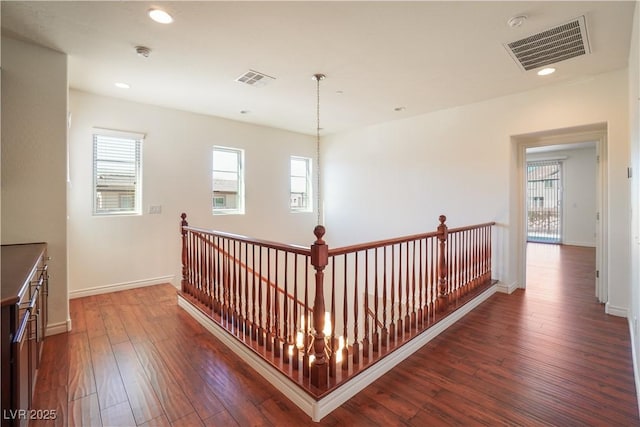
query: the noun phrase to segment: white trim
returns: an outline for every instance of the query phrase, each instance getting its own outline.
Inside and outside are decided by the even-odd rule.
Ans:
[[[316,423],[400,363],[447,329],[495,293],[498,285],[494,285],[429,329],[377,362],[357,376],[336,389],[323,398],[317,401],[306,393],[279,371],[261,358],[217,324],[193,306],[179,294],[177,304],[245,361],[304,412]]]
[[[608,298],[608,200],[607,185],[608,181],[607,172],[608,161],[607,156],[607,123],[602,122],[571,128],[551,130],[522,135],[513,135],[511,139],[516,156],[511,159],[516,162],[515,166],[517,185],[517,191],[511,196],[510,205],[514,212],[515,239],[516,251],[516,279],[522,284],[522,288],[526,288],[526,199],[526,177],[524,172],[526,163],[526,148],[595,141],[599,158],[598,167],[598,181],[594,190],[597,194],[597,208],[600,215],[600,219],[597,225],[597,233],[600,240],[596,242],[596,268],[600,274],[596,281],[595,293],[600,302],[607,302]],[[617,308],[611,308],[615,312],[619,312]]]
[[[498,292],[509,294],[513,293],[516,290],[520,288],[520,287],[517,282],[514,282],[509,285],[506,284],[502,282],[498,282],[496,285],[497,291]]]
[[[118,130],[96,127],[92,128],[94,134],[118,138],[138,140],[144,140],[146,136],[144,133],[135,132]]]
[[[66,321],[60,322],[53,324],[48,324],[45,333],[45,337],[65,333],[71,331],[71,318]]]
[[[628,318],[629,329],[630,333],[631,342],[632,358],[634,377],[635,386],[638,405],[640,409],[640,378],[638,369],[635,340],[635,329],[633,323],[635,322],[630,318]]]
[[[563,245],[575,246],[586,247],[595,248],[596,246],[595,242],[585,242],[567,241],[563,241]]]
[[[624,307],[619,307],[611,305],[608,301],[605,305],[605,313],[611,315],[619,317],[627,317],[628,315],[628,309]]]
[[[69,299],[72,299],[101,294],[149,286],[168,283],[173,285],[174,275],[165,276],[128,282],[99,286],[72,291],[69,292]]]

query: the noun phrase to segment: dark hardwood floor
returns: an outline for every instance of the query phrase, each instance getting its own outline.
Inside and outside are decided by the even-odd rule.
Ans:
[[[496,294],[451,328],[322,420],[320,425],[337,426],[542,425],[565,426],[640,426],[632,366],[629,333],[626,319],[606,315],[594,296],[594,250],[586,248],[529,244],[528,288],[510,295]],[[35,401],[36,408],[58,410],[58,418],[49,425],[122,426],[272,426],[314,425],[309,418],[178,307],[175,290],[169,284],[78,299],[70,301],[73,332],[47,337]]]

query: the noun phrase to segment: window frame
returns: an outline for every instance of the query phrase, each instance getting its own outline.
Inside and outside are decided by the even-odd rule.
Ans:
[[[292,155],[289,160],[289,208],[291,212],[313,212],[313,184],[312,175],[313,171],[312,166],[312,159],[308,157]],[[306,205],[302,207],[294,207],[291,202],[293,193],[299,194],[299,192],[294,192],[292,186],[292,178],[305,178],[306,190],[303,194],[306,194]],[[293,161],[304,161],[306,165],[306,173],[304,176],[298,175],[293,176],[293,169],[292,165]]]
[[[214,145],[211,151],[211,195],[210,204],[213,215],[243,215],[245,212],[245,183],[244,174],[245,152],[243,149],[233,147]],[[223,197],[227,197],[216,193],[214,176],[215,171],[225,173],[235,172],[237,176],[238,187],[236,195],[237,201],[237,206],[233,208],[216,208],[216,198]],[[214,159],[216,151],[220,152],[233,153],[237,155],[237,171],[229,171],[221,169],[216,170],[214,164]]]
[[[144,134],[112,130],[108,129],[94,128],[92,136],[93,141],[92,146],[92,215],[98,217],[127,216],[137,216],[142,215],[142,183],[143,143],[145,138]],[[133,151],[133,155],[130,159],[134,167],[134,181],[133,207],[129,209],[119,208],[105,208],[99,206],[98,199],[106,191],[99,191],[99,185],[98,181],[99,173],[98,162],[106,160],[98,158],[98,145],[102,143],[107,145],[109,142],[114,143],[129,143],[134,145]],[[117,193],[118,205],[120,205],[120,201],[125,200],[128,194]],[[112,151],[117,148],[111,147]]]

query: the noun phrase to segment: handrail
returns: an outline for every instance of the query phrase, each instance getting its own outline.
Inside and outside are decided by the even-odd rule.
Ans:
[[[310,250],[309,248],[297,245],[280,243],[267,240],[258,239],[242,235],[219,231],[189,226],[184,226],[183,229],[186,230],[209,234],[209,235],[218,236],[242,242],[250,243],[273,249],[286,251],[302,255],[310,255]]]
[[[422,233],[394,238],[378,240],[373,242],[364,243],[329,249],[329,256],[336,256],[348,253],[372,249],[409,242],[416,240],[420,240],[431,237],[435,237],[439,234],[436,230],[435,232]],[[455,228],[448,229],[449,233],[461,232],[483,227],[495,225],[495,222],[484,223]]]

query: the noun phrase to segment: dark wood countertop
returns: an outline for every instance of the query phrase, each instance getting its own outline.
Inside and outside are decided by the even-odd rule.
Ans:
[[[46,243],[31,243],[27,244],[1,245],[1,273],[0,290],[1,306],[17,303],[29,288],[29,279],[33,271],[37,266],[38,258],[43,255],[46,248]]]

